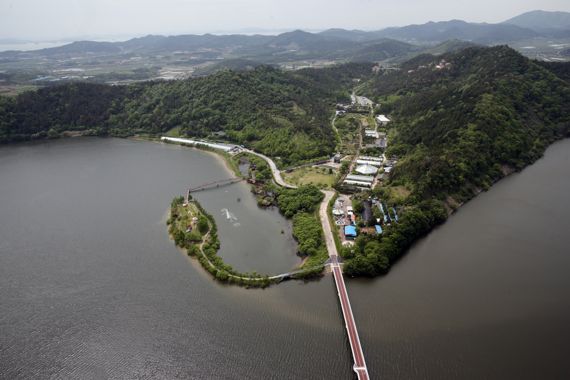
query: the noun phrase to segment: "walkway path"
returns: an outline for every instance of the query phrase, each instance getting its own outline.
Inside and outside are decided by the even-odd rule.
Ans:
[[[324,234],[326,244],[330,259],[330,263],[332,270],[342,311],[354,361],[353,369],[357,374],[358,380],[368,380],[369,376],[365,360],[350,302],[346,288],[342,271],[338,258],[338,253],[328,217],[328,204],[335,194],[335,191],[322,190],[325,196],[320,205],[319,216]],[[269,157],[250,151],[248,151],[263,158],[267,161],[273,172],[276,183],[289,188],[297,187],[286,183],[281,177],[280,173],[275,164]]]
[[[356,373],[359,380],[368,380],[369,376],[364,356],[345,284],[341,266],[338,260],[338,255],[332,230],[330,224],[328,214],[328,204],[335,194],[335,191],[322,190],[325,196],[320,205],[319,216],[321,223],[330,260],[330,265],[332,270],[345,324],[354,361],[353,369]],[[288,188],[296,188],[298,187],[284,181],[278,168],[272,159],[264,155],[245,148],[244,151],[262,158],[267,162],[271,169],[275,182],[279,185]],[[303,271],[303,269],[295,271],[268,277],[272,280],[286,278]],[[216,268],[214,264],[206,256],[202,249],[203,243],[200,246],[200,253],[207,261],[211,267]],[[243,277],[238,275],[229,274],[230,277],[251,280],[262,280],[262,278]]]
[[[251,281],[278,280],[283,280],[291,277],[295,275],[303,272],[307,270],[319,269],[327,266],[331,264],[324,264],[321,266],[317,266],[309,268],[304,268],[288,272],[270,276],[264,277],[255,277],[245,276],[229,273],[227,273],[229,277],[242,280]],[[214,269],[219,270],[219,269],[208,257],[203,251],[203,247],[209,239],[212,226],[209,226],[210,229],[204,236],[202,241],[199,246],[199,251],[200,255],[204,258],[210,267]]]
[[[324,191],[325,197],[320,206],[319,214],[324,233],[326,245],[328,250],[333,274],[338,294],[352,352],[354,361],[353,369],[357,373],[358,379],[369,379],[368,371],[366,365],[362,348],[353,315],[340,264],[338,260],[338,254],[332,230],[331,229],[328,216],[328,205],[335,193],[332,191]]]
[[[274,161],[270,158],[262,154],[249,149],[244,149],[241,151],[255,155],[265,160],[268,164],[269,165],[273,175],[275,182],[279,185],[283,187],[290,188],[297,188],[297,186],[285,182],[281,175],[281,174]]]

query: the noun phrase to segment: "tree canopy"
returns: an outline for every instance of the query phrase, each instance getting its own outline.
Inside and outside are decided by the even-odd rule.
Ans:
[[[353,78],[363,78],[371,75],[371,64],[348,64],[324,69],[308,69],[295,72],[287,72],[264,65],[249,71],[221,71],[209,76],[177,81],[149,82],[124,86],[114,86],[85,83],[74,83],[44,88],[37,91],[24,93],[15,98],[0,98],[0,142],[55,137],[65,131],[81,131],[85,134],[120,136],[124,137],[139,134],[161,135],[174,128],[178,129],[182,136],[201,137],[216,137],[215,132],[222,132],[227,140],[250,147],[271,156],[280,156],[284,165],[330,155],[335,148],[335,139],[330,126],[330,117],[334,103],[341,99],[347,99]]]

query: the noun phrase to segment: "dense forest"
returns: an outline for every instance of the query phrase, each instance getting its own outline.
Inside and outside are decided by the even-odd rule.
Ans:
[[[389,204],[400,208],[401,217],[398,223],[393,223],[381,237],[358,237],[354,250],[344,249],[343,254],[346,259],[345,271],[350,274],[373,275],[387,271],[391,263],[398,259],[415,240],[446,219],[447,215],[454,209],[507,174],[521,169],[539,158],[550,143],[570,134],[570,86],[567,80],[568,64],[552,65],[533,62],[505,45],[490,48],[474,47],[441,56],[422,55],[402,64],[399,70],[386,72],[367,82],[365,93],[380,104],[379,112],[391,114],[393,120],[388,129],[390,143],[386,154],[399,160],[388,182],[366,195],[379,197]]]
[[[360,79],[358,89],[379,104],[377,112],[389,115],[387,156],[398,161],[390,177],[379,187],[356,197],[361,201],[370,196],[382,199],[387,205],[398,209],[401,218],[378,236],[360,234],[353,248],[342,248],[346,273],[353,275],[374,275],[383,273],[418,239],[444,220],[457,207],[507,174],[521,169],[539,158],[550,143],[570,134],[570,64],[534,62],[505,46],[473,47],[438,56],[423,54],[403,63],[396,69],[387,69],[373,75],[372,64],[348,64],[322,69],[308,69],[286,72],[266,66],[239,72],[227,70],[204,77],[180,81],[143,83],[126,86],[113,86],[79,83],[45,88],[13,98],[0,98],[0,142],[5,142],[58,137],[68,130],[90,135],[130,136],[138,134],[157,136],[175,128],[182,136],[205,137],[223,136],[227,140],[253,148],[270,156],[281,158],[280,164],[288,165],[331,154],[336,146],[330,122],[335,102],[347,99],[356,79]],[[275,189],[269,192],[285,215],[293,218],[297,237],[305,254],[320,258],[322,242],[315,238],[317,232],[307,227],[311,221],[318,222],[313,212],[320,195],[317,189],[303,188],[295,191]],[[270,172],[261,170],[256,175],[257,180],[268,180]]]
[[[227,70],[206,77],[177,81],[168,81],[119,86],[78,83],[43,88],[35,92],[27,92],[15,98],[0,98],[0,142],[5,142],[57,137],[66,131],[79,131],[87,135],[131,136],[137,134],[158,136],[176,127],[183,136],[206,137],[215,132],[223,132],[224,137],[230,141],[250,147],[269,155],[281,157],[284,165],[331,154],[336,143],[330,127],[330,116],[335,102],[347,98],[354,79],[365,79],[372,74],[372,64],[348,64],[325,69],[306,69],[293,72],[286,72],[266,66],[239,72]]]
[[[401,70],[381,76],[369,83],[369,94],[385,105],[383,110],[393,115],[393,138],[388,153],[402,157],[393,174],[393,181],[398,181],[410,188],[419,200],[433,196],[443,200],[449,195],[460,201],[470,197],[473,188],[486,188],[502,176],[505,170],[518,170],[540,157],[549,143],[568,134],[570,122],[570,85],[548,70],[524,57],[506,46],[489,48],[474,47],[440,57],[420,56],[402,65]]]

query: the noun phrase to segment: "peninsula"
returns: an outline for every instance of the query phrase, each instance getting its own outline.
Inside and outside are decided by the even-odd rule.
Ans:
[[[286,71],[264,66],[244,71],[225,70],[203,77],[171,82],[149,82],[124,86],[78,83],[47,87],[15,97],[0,97],[0,142],[11,142],[80,135],[165,137],[207,141],[214,148],[228,144],[237,147],[233,159],[249,163],[247,180],[253,183],[260,206],[276,205],[284,215],[292,219],[300,254],[307,257],[305,267],[322,266],[328,258],[322,226],[316,213],[323,196],[320,190],[335,190],[340,194],[330,205],[330,225],[346,274],[353,276],[374,276],[386,273],[413,243],[444,221],[454,210],[504,176],[535,161],[553,141],[568,136],[570,128],[570,83],[565,64],[547,64],[530,60],[507,46],[470,47],[438,55],[421,55],[395,66],[386,67],[372,63],[350,63],[323,68]]]

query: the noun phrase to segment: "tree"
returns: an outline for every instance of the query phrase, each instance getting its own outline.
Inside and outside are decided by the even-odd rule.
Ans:
[[[202,215],[199,215],[197,226],[200,233],[205,234],[208,232],[209,228],[209,226],[208,219]]]

